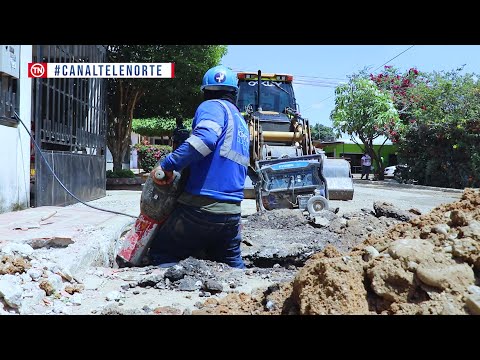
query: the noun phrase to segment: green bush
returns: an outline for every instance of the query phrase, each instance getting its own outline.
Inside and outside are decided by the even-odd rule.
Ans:
[[[171,136],[173,131],[176,127],[176,119],[170,118],[145,118],[141,119],[132,119],[132,131],[138,134],[145,136],[165,136],[163,135]],[[187,129],[191,131],[193,119],[187,119],[183,121],[183,123]]]
[[[168,145],[151,145],[146,141],[139,144],[135,144],[133,147],[137,150],[138,162],[139,167],[146,172],[150,172],[156,165],[162,156],[166,155],[172,151],[172,147]]]
[[[479,126],[480,131],[480,123],[475,120],[467,120],[466,125],[462,125],[457,122],[437,124],[433,123],[411,126],[403,135],[402,141],[399,145],[399,158],[410,166],[411,170],[409,175],[421,185],[455,188],[476,187],[480,186],[480,153],[477,145],[480,141],[480,133],[475,126]]]
[[[110,170],[107,170],[106,175],[107,178],[133,178],[136,176],[135,175],[131,170],[127,169],[121,169],[123,170],[118,170],[114,171]]]
[[[427,81],[418,84],[405,94],[412,100],[409,106],[401,105],[410,115],[399,127],[400,136],[399,141],[398,156],[399,162],[409,164],[409,176],[422,185],[457,188],[474,187],[480,187],[480,119],[480,82],[478,75],[461,73],[463,67],[450,71],[443,71],[423,74]]]

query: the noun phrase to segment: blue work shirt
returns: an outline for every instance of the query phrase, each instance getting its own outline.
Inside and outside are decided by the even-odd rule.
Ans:
[[[162,168],[169,171],[175,170],[180,171],[190,165],[190,174],[186,186],[185,191],[191,194],[206,196],[221,201],[240,202],[244,199],[243,190],[249,162],[249,134],[246,122],[236,107],[228,101],[222,100],[208,100],[201,103],[197,109],[192,124],[192,134],[180,147],[166,157],[161,163]]]

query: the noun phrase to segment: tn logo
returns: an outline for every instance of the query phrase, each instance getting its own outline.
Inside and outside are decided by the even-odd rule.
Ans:
[[[223,83],[224,82],[226,78],[225,79],[225,74],[221,72],[217,73],[216,73],[214,77],[214,80],[219,83]]]

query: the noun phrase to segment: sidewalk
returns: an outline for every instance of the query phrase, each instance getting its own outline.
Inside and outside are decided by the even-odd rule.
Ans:
[[[447,192],[456,193],[463,193],[464,189],[446,188],[436,187],[430,186],[410,184],[403,184],[399,183],[395,180],[390,178],[386,178],[385,180],[373,180],[373,175],[370,173],[369,180],[361,179],[361,174],[353,174],[353,180],[354,184],[377,186],[394,187],[408,189],[422,189],[426,190]]]
[[[10,244],[27,244],[35,249],[34,254],[52,261],[69,270],[74,276],[81,277],[90,266],[113,266],[118,240],[124,232],[128,230],[135,220],[129,217],[96,210],[79,203],[64,207],[47,206],[0,214],[0,248]],[[138,216],[140,212],[140,199],[141,191],[109,190],[106,197],[88,202],[88,204],[98,207]],[[242,215],[246,216],[256,212],[255,200],[243,200],[242,205]]]
[[[121,235],[136,219],[129,217],[96,210],[81,204],[76,204],[71,206],[61,207],[47,206],[0,214],[0,248],[10,244],[27,244],[35,249],[35,253],[54,262],[67,269],[75,276],[81,276],[86,269],[91,266],[111,266],[113,262],[113,256],[118,239]],[[103,198],[89,202],[92,205],[116,211],[128,213],[135,216],[139,214],[139,207],[140,191],[107,191],[107,196]]]

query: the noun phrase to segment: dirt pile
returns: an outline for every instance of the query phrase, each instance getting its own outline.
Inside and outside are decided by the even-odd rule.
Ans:
[[[367,209],[363,209],[359,212],[347,213],[340,217],[336,215],[325,228],[330,232],[341,237],[342,246],[335,246],[342,251],[348,251],[365,240],[368,236],[375,236],[383,234],[390,226],[401,223],[406,220],[400,220],[398,214],[403,214],[403,212],[389,203],[389,212],[377,212]],[[414,213],[409,215],[415,217]]]
[[[396,224],[383,234],[370,234],[364,243],[355,247],[347,256],[328,246],[324,251],[311,257],[297,275],[291,284],[285,284],[250,297],[245,295],[234,295],[226,301],[222,300],[213,305],[206,305],[200,312],[212,314],[219,313],[308,314],[480,314],[480,257],[480,192],[467,188],[460,201],[439,206],[427,214],[412,218],[409,222]]]
[[[355,314],[368,312],[368,305],[366,299],[367,292],[363,284],[362,267],[361,262],[348,256],[342,256],[333,249],[329,250],[313,257],[307,263],[300,271],[293,282],[292,302],[297,305],[298,312],[301,314]]]
[[[292,314],[297,314],[298,311],[295,305],[291,300],[292,288],[291,282],[272,285],[264,291],[257,290],[251,294],[242,293],[232,293],[219,300],[214,298],[209,299],[198,306],[199,310],[192,311],[192,315],[269,315]]]

